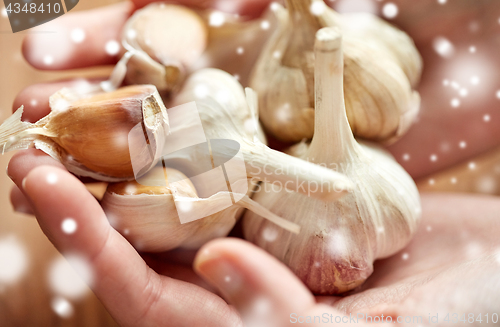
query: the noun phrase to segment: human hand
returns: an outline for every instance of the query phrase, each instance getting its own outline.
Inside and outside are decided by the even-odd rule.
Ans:
[[[349,299],[353,299],[351,303],[360,303],[372,301],[372,295],[380,299],[380,294],[384,295],[387,290],[383,287],[388,287],[395,294],[387,298],[393,298],[392,302],[394,305],[398,304],[404,300],[395,296],[396,295],[400,294],[400,289],[405,289],[412,284],[405,280],[399,279],[395,277],[393,280],[388,279],[387,284],[380,282],[380,284],[376,283],[378,279],[375,274],[367,283],[366,286],[370,285],[374,288],[370,291],[365,291],[358,294],[363,296],[360,297],[352,296],[344,298],[344,300],[338,302],[338,307],[344,310],[355,310],[353,309],[343,309],[348,307]],[[27,113],[25,117],[31,120],[37,120],[45,114],[49,112],[48,103],[47,100],[49,95],[67,84],[61,83],[58,84],[52,84],[32,87],[21,94],[16,101],[19,103],[23,103],[28,104],[29,100],[35,98],[39,99],[37,108],[29,108],[29,103],[26,110]],[[103,39],[101,43],[97,42],[96,41],[95,46],[96,50],[100,49],[102,51],[94,53],[98,55],[87,56],[85,51],[78,51],[70,56],[69,57],[68,61],[61,61],[57,63],[62,66],[53,66],[50,68],[61,69],[66,69],[87,66],[111,63],[115,62],[116,58],[111,57],[105,53],[104,48],[107,41]],[[29,55],[36,52],[31,48],[30,42],[35,42],[28,40],[24,48],[26,57],[36,66],[35,59],[30,59]],[[479,267],[484,267],[484,269],[489,269],[495,267],[491,264],[495,263],[490,259],[485,260],[485,262],[479,262]],[[425,276],[430,276],[433,269],[437,269],[437,265],[430,265],[431,261],[432,260],[426,261],[422,259],[422,261],[417,261],[421,263],[428,262],[430,266],[429,270],[423,271],[423,273],[427,273],[429,275],[422,275]],[[436,116],[431,119],[443,118],[442,119],[449,117],[449,112],[436,111]],[[404,140],[392,147],[396,148],[400,146],[404,148],[404,149],[408,149],[411,144],[411,142]],[[111,25],[111,16],[113,16],[117,21],[121,17],[115,13],[114,14],[109,16],[109,19],[98,19]],[[428,162],[418,166],[420,170],[422,168],[421,172],[432,168],[432,165]],[[459,133],[463,133],[463,129],[450,131],[451,135],[459,136]],[[422,146],[423,150],[430,151],[431,147],[435,145],[434,143]],[[128,11],[124,10],[125,13],[122,16],[122,25],[128,15]],[[411,278],[415,278],[414,280],[420,278],[410,274],[411,270],[410,269],[406,277]],[[449,279],[453,282],[454,280],[459,280],[460,274],[455,274],[455,277]],[[421,131],[422,135],[428,135],[428,126],[426,129]],[[390,259],[383,262],[387,262],[387,268],[394,264],[394,262],[391,263]],[[470,119],[468,115],[465,119],[460,117],[462,123]],[[23,200],[23,198],[14,196],[14,202],[18,200]],[[106,304],[106,300],[102,299],[106,297],[105,295],[100,296],[101,300]],[[477,202],[468,202],[468,205],[477,205]],[[465,259],[461,261],[459,261],[455,264],[459,265],[464,262]],[[272,276],[272,274],[268,271],[264,276]],[[376,267],[376,272],[384,268],[379,268],[378,264]],[[107,301],[115,301],[117,297],[111,298]],[[15,190],[13,194],[19,194],[20,190]],[[431,284],[430,288],[433,290],[435,289],[435,285]],[[444,274],[441,275],[447,279],[448,273]],[[450,249],[442,253],[450,253],[452,249]],[[401,269],[395,269],[396,272],[401,273]],[[404,147],[404,142],[408,142],[407,145],[409,147]],[[433,85],[431,84],[426,84],[425,78],[423,84],[424,85]],[[93,33],[89,33],[86,35],[93,35],[97,33],[95,32]],[[363,306],[353,306],[353,308],[360,308]],[[242,306],[242,312],[245,312],[246,309]],[[493,141],[493,138],[488,138],[489,142]],[[33,167],[41,165],[37,162]],[[109,290],[107,292],[103,291],[107,294],[112,294]],[[115,317],[114,311],[110,309],[110,311]],[[77,22],[76,17],[71,23]],[[101,29],[96,29],[96,31],[103,31],[102,27]],[[453,221],[448,221],[448,224],[453,224]],[[72,25],[72,27],[81,26],[77,24],[76,25]],[[43,230],[49,233],[49,229],[45,229]],[[225,295],[224,291],[221,289],[221,293]],[[47,102],[46,106],[40,105]],[[81,22],[87,21],[82,18]],[[38,214],[40,220],[45,218],[40,218],[40,214]],[[74,61],[72,61],[76,58],[81,58]],[[28,158],[25,160],[29,161],[32,160]],[[96,291],[97,294],[100,294],[100,291]],[[412,149],[415,149],[419,147],[412,147]],[[381,262],[381,267],[385,267],[384,266]],[[170,303],[163,302],[163,304],[168,304]],[[118,321],[121,321],[120,318],[117,318]],[[451,286],[454,287],[454,285],[452,282]],[[414,176],[418,176],[417,172]],[[451,291],[451,287],[447,288]],[[239,253],[241,258],[242,253]],[[424,277],[423,281],[427,280]],[[345,303],[345,306],[340,305]],[[411,163],[416,162],[412,160]],[[397,256],[393,258],[396,260]],[[329,301],[333,299],[334,298],[330,298]],[[432,100],[432,97],[428,98]],[[418,143],[420,147],[421,143]],[[60,206],[63,203],[59,203]],[[465,206],[460,208],[466,208]],[[425,285],[429,285],[429,283],[425,284]],[[435,294],[434,292],[429,294]],[[308,296],[304,296],[305,299]],[[397,307],[401,309],[403,307]],[[125,7],[123,5],[122,9]],[[117,8],[113,10],[118,10]],[[116,35],[116,40],[118,38]],[[90,52],[94,54],[91,50]],[[45,162],[41,164],[46,164]],[[36,181],[32,183],[37,183]],[[416,243],[414,241],[412,244]],[[65,248],[60,248],[63,250]],[[204,272],[200,271],[202,274]],[[209,280],[211,278],[208,276]],[[428,303],[433,303],[429,301]],[[280,303],[279,301],[275,303]],[[278,324],[274,326],[279,326]],[[289,314],[286,317],[288,318]],[[424,97],[425,99],[428,97]],[[362,300],[367,299],[369,300]],[[118,30],[117,33],[118,36]],[[46,92],[43,91],[46,90]],[[28,183],[25,184],[28,185]],[[73,185],[76,186],[76,184]],[[424,207],[425,210],[425,204]],[[450,275],[453,276],[453,274]]]
[[[218,290],[230,305],[215,294],[199,286],[200,282],[185,265],[162,263],[156,267],[164,276],[151,269],[130,244],[111,227],[97,201],[76,178],[64,170],[59,163],[36,150],[28,150],[15,155],[7,172],[23,191],[35,212],[41,228],[61,253],[81,256],[88,262],[94,274],[94,282],[90,286],[118,323],[124,326],[138,326],[161,325],[167,322],[173,326],[241,326],[287,326],[300,317],[334,317],[361,313],[378,317],[420,316],[424,319],[435,312],[444,317],[446,313],[493,313],[498,311],[500,288],[497,275],[500,268],[500,242],[496,234],[500,226],[496,216],[500,208],[500,200],[496,198],[446,195],[424,195],[423,200],[423,221],[419,231],[409,246],[393,257],[376,263],[375,272],[361,288],[347,297],[319,297],[317,302],[301,282],[283,265],[262,250],[237,239],[223,239],[210,242],[200,250],[194,264],[196,272]],[[62,222],[70,217],[76,222],[76,231],[69,235],[61,229]],[[34,161],[37,167],[30,169]],[[175,279],[180,277],[188,282]]]

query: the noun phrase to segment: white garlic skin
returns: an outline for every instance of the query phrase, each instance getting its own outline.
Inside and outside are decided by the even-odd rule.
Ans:
[[[298,153],[302,158],[344,174],[354,185],[354,189],[344,197],[335,201],[324,202],[295,193],[284,191],[277,192],[263,185],[264,190],[256,193],[254,200],[281,217],[301,226],[302,232],[297,236],[280,230],[269,231],[272,227],[248,211],[244,216],[243,229],[245,238],[263,248],[283,262],[306,284],[313,293],[327,295],[342,293],[354,289],[371,275],[374,260],[390,256],[403,248],[416,232],[420,217],[421,208],[419,194],[414,181],[390,155],[374,145],[359,144],[354,137],[347,118],[344,97],[344,55],[341,31],[337,28],[324,28],[317,31],[315,46],[315,127],[314,136],[309,147],[301,143],[289,152]]]
[[[420,103],[420,95],[412,89],[418,84],[422,69],[422,60],[412,40],[403,32],[375,16],[367,14],[357,14],[339,15],[328,7],[318,16],[311,15],[309,3],[320,2],[324,0],[288,0],[286,4],[295,6],[295,12],[290,9],[278,9],[275,13],[279,22],[278,27],[265,46],[250,79],[250,86],[259,94],[260,116],[265,129],[279,139],[286,142],[299,142],[303,139],[311,139],[314,131],[314,54],[312,46],[315,32],[323,26],[338,26],[344,32],[345,64],[345,98],[348,118],[354,133],[357,137],[379,142],[392,143],[405,134],[414,121],[419,111]]]
[[[171,186],[145,186],[133,181],[120,183],[110,184],[101,202],[103,208],[113,227],[119,231],[139,250],[149,252],[162,252],[177,248],[196,249],[212,239],[225,236],[230,232],[242,212],[242,208],[234,205],[226,209],[203,218],[181,225]],[[182,172],[169,168],[154,167],[147,176],[162,179],[165,171],[168,176],[174,180],[182,180],[176,184],[175,192],[180,196],[197,199],[198,195],[194,186],[191,182]],[[253,186],[249,184],[249,191]],[[207,202],[205,206],[211,206]],[[193,206],[192,210],[196,210]]]
[[[350,159],[340,164],[346,169],[341,171],[355,182],[355,190],[335,202],[324,202],[292,192],[267,193],[262,191],[255,194],[254,200],[281,217],[300,225],[303,231],[297,236],[278,228],[251,212],[246,212],[243,222],[244,237],[272,254],[288,266],[309,288],[314,294],[339,294],[355,288],[365,281],[372,273],[374,260],[388,257],[401,249],[409,242],[416,231],[420,218],[421,209],[418,191],[412,179],[389,155],[377,149],[361,145],[363,153],[353,153],[360,161],[355,164]],[[271,240],[265,234],[271,230],[278,235]]]

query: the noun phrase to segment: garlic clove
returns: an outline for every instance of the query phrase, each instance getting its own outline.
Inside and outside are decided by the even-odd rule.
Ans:
[[[186,66],[190,66],[199,58],[206,48],[208,35],[207,26],[201,17],[194,11],[186,7],[173,4],[160,3],[156,2],[149,5],[135,12],[133,16],[128,20],[123,32],[123,42],[137,49],[142,50],[154,60],[162,64],[166,64],[173,60],[177,61]],[[165,36],[165,31],[171,32]]]
[[[294,235],[270,225],[251,212],[244,213],[243,228],[245,238],[263,248],[286,264],[316,294],[339,294],[357,287],[372,274],[374,260],[390,256],[404,247],[415,233],[419,222],[421,209],[419,195],[413,180],[391,156],[375,145],[360,144],[355,140],[347,118],[343,94],[344,86],[343,42],[338,28],[323,28],[317,32],[315,48],[315,93],[316,99],[314,136],[309,147],[303,143],[294,147],[295,151],[302,154],[302,158],[342,171],[355,185],[353,191],[337,201],[326,203],[291,192],[276,192],[262,184],[262,191],[255,194],[254,200],[290,222],[300,223],[303,227],[300,234]]]
[[[278,27],[267,43],[255,67],[250,80],[250,85],[259,95],[259,101],[261,108],[261,117],[264,127],[277,138],[289,142],[298,142],[305,138],[310,140],[313,136],[314,120],[314,63],[313,44],[315,32],[322,27],[337,26],[341,28],[344,34],[345,63],[344,80],[347,114],[352,128],[356,136],[371,140],[390,143],[396,140],[407,131],[419,110],[420,98],[412,88],[418,83],[422,67],[422,61],[412,41],[407,35],[376,17],[366,14],[339,15],[325,5],[322,0],[286,0],[287,9],[277,6],[275,13],[279,22]],[[320,13],[310,9],[316,4],[324,4],[324,10]]]
[[[194,64],[205,50],[208,40],[208,27],[198,13],[186,7],[173,4],[159,3],[153,3],[135,12],[125,25],[122,34],[122,43],[127,52],[122,58],[111,77],[112,87],[118,88],[124,79],[127,84],[154,84],[160,92],[175,90],[182,82],[186,76],[188,67]]]
[[[142,185],[134,181],[109,184],[101,203],[104,210],[113,227],[120,231],[138,250],[150,252],[161,252],[177,248],[196,249],[212,239],[225,236],[229,233],[242,213],[242,207],[254,211],[273,222],[278,228],[282,227],[294,233],[298,233],[300,229],[296,224],[292,224],[275,215],[251,200],[245,194],[237,204],[215,213],[209,214],[214,208],[218,208],[224,200],[224,192],[217,193],[209,198],[199,198],[196,189],[187,177],[179,171],[169,168],[155,167],[146,174],[141,180]],[[180,222],[178,210],[186,211],[190,214],[205,217],[184,224]],[[156,184],[159,179],[165,182],[165,186],[144,186],[148,184]],[[168,182],[172,180],[176,181],[174,186]]]
[[[264,145],[258,138],[258,128],[250,107],[256,107],[255,103],[248,104],[242,87],[232,76],[220,70],[214,69],[203,69],[191,75],[186,82],[183,88],[175,98],[172,106],[178,106],[195,100],[207,139],[228,139],[238,141],[242,155],[243,154],[248,177],[273,183],[279,188],[292,190],[301,192],[305,195],[322,199],[326,201],[333,200],[343,196],[351,189],[352,185],[348,178],[337,172],[285,154],[271,149]],[[170,120],[175,128],[188,128],[189,126],[182,127],[182,122],[188,122],[191,117],[185,117],[181,111],[178,115],[169,113]],[[251,89],[247,89],[249,100],[256,97]],[[174,129],[171,134],[178,133]],[[310,185],[315,185],[314,190]]]
[[[0,127],[0,145],[4,152],[28,148],[33,145],[63,163],[69,171],[77,175],[88,177],[103,181],[112,181],[131,180],[134,176],[129,148],[129,132],[139,124],[143,124],[145,131],[155,137],[150,140],[150,148],[155,154],[163,148],[163,140],[169,131],[168,119],[165,107],[155,87],[151,85],[125,87],[110,93],[97,93],[93,90],[85,96],[75,90],[63,89],[52,96],[49,101],[52,109],[51,113],[34,124],[21,121],[23,106]],[[157,162],[152,158],[143,165],[153,167]],[[147,161],[144,157],[141,161]]]

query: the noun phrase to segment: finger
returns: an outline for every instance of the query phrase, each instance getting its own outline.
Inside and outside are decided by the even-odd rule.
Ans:
[[[129,2],[123,2],[117,4],[82,12],[70,13],[58,19],[43,25],[38,28],[39,33],[34,33],[27,36],[23,43],[23,54],[27,61],[35,68],[45,70],[55,70],[72,69],[92,66],[112,64],[116,62],[120,49],[119,35],[122,27],[133,10],[133,5]]]
[[[8,176],[10,177],[17,186],[21,186],[22,181],[28,174],[31,170],[38,166],[43,166],[41,165],[57,167],[61,169],[65,169],[62,164],[46,154],[40,150],[34,149],[29,149],[17,152],[11,159],[8,166],[7,171]],[[24,192],[21,188],[20,190]]]
[[[218,288],[226,300],[233,305],[239,311],[246,326],[283,326],[283,323],[289,321],[291,313],[301,313],[313,307],[314,299],[312,295],[294,274],[289,269],[265,252],[247,242],[237,239],[227,238],[210,242],[200,250],[195,260],[194,267],[197,272],[210,283]]]
[[[102,78],[96,78],[94,79],[77,79],[45,83],[37,84],[29,86],[20,92],[16,97],[13,104],[13,111],[17,110],[20,106],[24,106],[22,120],[27,121],[32,123],[36,122],[45,116],[50,113],[49,98],[56,92],[65,87],[85,87],[89,85],[89,83],[97,83],[105,79]]]
[[[149,286],[155,283],[144,262],[130,245],[115,231],[110,227],[102,210],[97,202],[77,179],[61,169],[47,166],[40,166],[30,171],[23,181],[23,189],[33,204],[41,228],[58,250],[64,254],[75,253],[82,256],[90,264],[93,275],[91,287],[107,307],[115,318],[120,317],[126,321],[136,319],[135,314],[130,309],[135,307],[139,309]],[[64,222],[70,219],[75,230],[64,229]]]
[[[61,253],[82,256],[88,263],[93,275],[91,287],[95,293],[118,323],[123,326],[152,325],[159,325],[168,321],[175,325],[199,325],[208,319],[206,326],[234,326],[238,318],[225,303],[215,295],[196,286],[157,275],[147,265],[131,245],[117,232],[111,227],[98,203],[81,182],[69,173],[59,168],[47,166],[42,166],[33,169],[23,180],[23,190],[33,204],[39,224],[44,232]],[[19,175],[13,179],[19,180]],[[188,310],[191,314],[186,317]]]
[[[187,266],[159,259],[154,255],[146,255],[142,254],[143,258],[150,268],[154,270],[158,274],[199,286],[213,293],[217,291],[213,286],[209,284],[193,271],[192,266]]]
[[[237,13],[252,18],[260,16],[262,13],[273,0],[173,0],[168,3],[176,3],[194,8],[203,9],[212,8],[231,13]],[[132,0],[136,7],[140,8],[148,4],[157,1],[155,0]]]
[[[11,190],[10,197],[11,204],[12,204],[15,212],[19,213],[23,213],[29,215],[33,215],[34,213],[30,203],[29,202],[22,192],[18,187],[14,185]]]

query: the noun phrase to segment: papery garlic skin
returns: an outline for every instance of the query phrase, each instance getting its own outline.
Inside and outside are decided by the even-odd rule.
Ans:
[[[210,240],[227,235],[240,217],[244,208],[251,210],[268,219],[278,228],[283,228],[294,233],[299,233],[301,227],[290,223],[273,214],[253,201],[245,194],[237,203],[215,213],[206,215],[202,218],[183,224],[179,218],[179,210],[186,214],[197,215],[201,212],[207,212],[215,208],[219,208],[229,192],[219,192],[208,198],[199,198],[193,183],[181,172],[175,169],[158,167],[152,169],[141,179],[141,183],[148,184],[148,180],[153,180],[153,184],[159,180],[165,181],[165,186],[146,186],[135,181],[109,184],[101,204],[111,224],[119,231],[140,251],[155,252],[162,252],[177,248],[192,249],[197,249]],[[249,184],[248,195],[253,189]]]
[[[312,138],[314,127],[314,57],[313,49],[314,33],[322,27],[337,26],[341,28],[344,34],[345,64],[344,78],[347,115],[355,136],[375,141],[392,142],[396,140],[408,130],[419,111],[420,97],[412,88],[418,83],[422,67],[422,61],[412,41],[407,35],[374,16],[366,14],[339,15],[326,6],[324,11],[318,15],[311,13],[311,8],[314,3],[322,3],[324,0],[287,0],[287,10],[279,7],[275,12],[280,23],[266,45],[255,67],[250,80],[250,85],[259,95],[261,119],[265,128],[279,139],[290,143]]]
[[[150,141],[150,149],[156,153],[163,149],[163,140],[169,131],[168,118],[164,104],[155,87],[151,85],[124,87],[114,92],[106,93],[93,90],[88,94],[81,94],[77,90],[63,89],[53,95],[49,100],[52,110],[50,114],[33,124],[21,122],[22,107],[0,127],[0,146],[3,152],[27,148],[34,146],[58,160],[71,172],[77,175],[103,181],[112,182],[134,179],[134,175],[129,148],[129,133],[137,124],[143,124],[145,131],[154,136]],[[157,163],[152,161],[145,164],[152,167]]]
[[[124,81],[128,84],[154,84],[160,92],[177,90],[186,77],[190,66],[194,64],[205,50],[208,40],[208,28],[206,24],[198,13],[184,6],[166,3],[157,2],[148,5],[134,13],[125,24],[122,34],[122,45],[127,52],[123,57],[113,73],[111,79],[113,87],[117,87]]]
[[[213,238],[226,236],[234,225],[242,210],[242,207],[233,207],[205,218],[185,224],[180,223],[171,187],[168,185],[164,187],[159,186],[155,187],[141,185],[135,181],[110,184],[101,202],[102,206],[113,227],[120,231],[138,250],[152,252],[162,252],[180,247],[192,249],[196,249]],[[162,178],[165,172],[171,178],[182,181],[175,191],[183,196],[197,198],[196,190],[188,178],[179,171],[169,168],[155,167],[148,173],[151,177]]]
[[[302,157],[342,172],[355,184],[354,190],[342,198],[333,202],[323,202],[292,192],[258,192],[253,199],[283,218],[301,225],[303,230],[298,236],[277,229],[250,212],[245,213],[243,224],[245,238],[268,251],[283,262],[316,294],[339,294],[359,286],[373,271],[373,260],[387,257],[402,249],[409,242],[416,231],[420,218],[421,209],[418,191],[413,180],[389,154],[376,147],[356,143],[346,117],[343,94],[343,58],[340,30],[332,28],[324,28],[317,33],[315,78],[316,102],[315,132],[311,144]],[[273,230],[275,237],[269,239],[269,229]],[[303,145],[297,148],[304,149]]]

